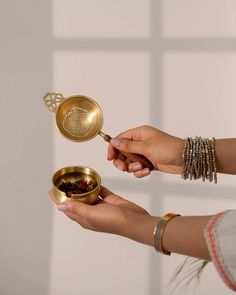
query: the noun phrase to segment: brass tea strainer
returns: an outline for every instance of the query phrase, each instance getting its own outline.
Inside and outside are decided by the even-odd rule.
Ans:
[[[103,114],[101,109],[97,103],[92,99],[86,96],[79,95],[71,96],[65,99],[62,94],[58,93],[46,93],[44,97],[44,101],[48,109],[56,114],[56,123],[59,130],[62,135],[68,139],[73,141],[80,142],[86,141],[91,139],[98,135],[102,136],[105,141],[109,142],[112,138],[108,135],[103,133],[101,130],[103,123]],[[132,162],[139,162],[143,164],[143,166],[153,170],[154,166],[150,161],[141,155],[123,152],[119,151]]]

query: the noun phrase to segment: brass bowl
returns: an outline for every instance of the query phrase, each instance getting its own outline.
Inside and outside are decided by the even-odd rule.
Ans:
[[[65,167],[61,169],[56,172],[55,173],[52,178],[53,187],[53,191],[57,202],[60,203],[70,200],[76,200],[89,204],[93,204],[98,198],[100,191],[101,179],[99,174],[94,170],[88,167],[80,166],[68,166],[70,167]],[[83,179],[87,181],[87,182],[92,181],[96,183],[96,187],[92,190],[86,193],[79,194],[74,197],[68,197],[65,192],[62,191],[58,188],[64,180],[65,183],[69,181],[74,182],[81,179]]]

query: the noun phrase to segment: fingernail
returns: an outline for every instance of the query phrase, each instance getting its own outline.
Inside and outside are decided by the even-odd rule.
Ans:
[[[63,211],[63,212],[68,210],[69,207],[67,203],[61,203],[63,204],[59,204],[57,207],[57,208],[59,211]]]
[[[120,140],[116,138],[112,138],[110,142],[114,147],[119,147],[121,142],[120,141]]]
[[[134,164],[136,165],[132,166],[132,170],[135,171],[140,171],[138,170],[142,169],[142,165],[140,164]]]
[[[149,175],[151,171],[150,170],[149,168],[146,168],[144,169],[142,174],[144,175],[142,176],[146,176]]]

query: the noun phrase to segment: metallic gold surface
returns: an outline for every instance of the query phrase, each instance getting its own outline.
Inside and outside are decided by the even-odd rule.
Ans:
[[[56,113],[56,124],[61,134],[66,138],[72,141],[80,142],[87,141],[93,138],[97,135],[100,135],[105,141],[110,142],[112,138],[108,135],[102,132],[101,130],[103,123],[103,114],[101,109],[97,103],[92,99],[86,96],[78,95],[72,96],[65,99],[60,93],[49,93],[49,92],[45,94],[44,99],[45,104],[49,110]],[[143,166],[153,170],[154,166],[148,159],[141,155],[127,152],[119,151],[121,153],[132,162],[139,162],[143,164]]]
[[[88,167],[80,166],[69,166],[61,169],[54,173],[53,178],[52,176],[53,189],[55,197],[58,203],[61,203],[70,200],[76,200],[89,204],[93,204],[98,198],[100,191],[101,179],[99,174],[94,170]],[[70,181],[73,182],[78,181],[76,180],[83,179],[87,181],[87,182],[91,181],[91,180],[97,184],[95,188],[92,190],[86,193],[81,194],[70,197],[70,198],[66,196],[65,192],[62,191],[58,189],[58,188],[63,181],[66,182]]]
[[[91,139],[95,137],[100,131],[102,127],[103,123],[103,115],[102,111],[99,106],[95,101],[88,97],[84,96],[71,96],[61,103],[58,108],[56,114],[56,123],[58,128],[62,135],[69,139],[73,141],[86,141]]]
[[[50,111],[56,113],[58,107],[65,99],[62,94],[53,92],[54,93],[50,93],[48,92],[43,96],[44,102],[45,104]]]
[[[171,255],[171,252],[168,251],[163,248],[162,239],[163,241],[163,234],[166,224],[172,219],[178,216],[182,216],[181,215],[173,213],[167,213],[167,214],[160,218],[159,222],[158,223],[154,229],[153,236],[154,234],[154,247],[156,250],[157,251],[162,253],[166,255]]]

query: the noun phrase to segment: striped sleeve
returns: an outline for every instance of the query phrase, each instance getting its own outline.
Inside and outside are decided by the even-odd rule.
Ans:
[[[204,233],[209,252],[213,262],[219,274],[227,286],[236,292],[236,210],[229,210],[227,211],[221,212],[213,216],[210,220],[204,231]]]

